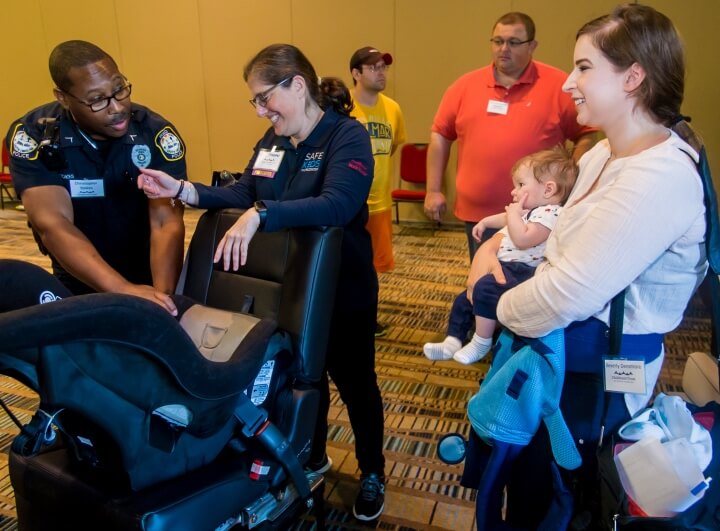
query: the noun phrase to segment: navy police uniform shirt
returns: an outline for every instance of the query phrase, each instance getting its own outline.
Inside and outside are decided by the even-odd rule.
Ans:
[[[179,179],[187,179],[184,143],[172,125],[159,115],[141,105],[132,104],[132,115],[127,133],[122,138],[96,141],[82,131],[58,102],[54,102],[35,109],[12,123],[6,139],[10,158],[10,170],[15,188],[20,196],[27,189],[38,186],[57,185],[64,187],[71,197],[75,225],[88,239],[107,263],[131,283],[152,285],[150,262],[150,236],[148,200],[142,191],[137,189],[138,167],[147,167],[164,171]],[[70,275],[51,255],[54,274],[76,295],[93,290]],[[60,161],[59,167],[48,162],[40,153],[39,146],[45,135],[51,143],[56,143],[55,157]],[[44,123],[45,118],[56,118],[55,126],[47,128]]]
[[[370,236],[365,227],[368,219],[367,199],[373,176],[374,162],[368,132],[358,121],[328,109],[310,135],[295,148],[288,137],[277,136],[271,127],[256,145],[248,166],[235,184],[221,188],[194,184],[199,196],[199,205],[203,208],[250,208],[256,200],[262,200],[267,208],[265,231],[307,226],[344,226],[340,274],[335,307],[343,310],[366,309],[377,303],[377,276],[373,266]]]

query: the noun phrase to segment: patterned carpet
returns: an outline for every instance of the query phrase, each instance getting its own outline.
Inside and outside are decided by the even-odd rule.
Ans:
[[[423,530],[474,530],[474,493],[457,485],[461,466],[446,466],[435,457],[436,442],[443,434],[454,431],[466,433],[469,427],[465,419],[465,406],[488,367],[483,362],[466,368],[455,362],[430,362],[420,353],[423,342],[443,339],[448,309],[453,297],[464,284],[467,268],[465,232],[455,227],[434,228],[427,224],[395,225],[396,270],[380,275],[380,296],[379,321],[388,326],[388,335],[377,340],[377,370],[386,411],[385,442],[387,489],[385,513],[376,524],[377,529],[402,531]],[[326,478],[327,522],[329,529],[365,529],[350,514],[357,489],[357,466],[353,452],[353,437],[345,409],[337,394],[333,393],[330,415],[329,454],[335,463]],[[708,349],[709,328],[702,303],[694,301],[681,328],[666,339],[667,357],[659,388],[666,391],[678,389],[684,360],[689,352]],[[0,211],[0,257],[24,258],[47,268],[47,260],[39,255],[25,225],[24,215],[13,210]],[[21,419],[28,420],[37,405],[34,395],[12,380],[0,376],[0,395]],[[16,529],[13,494],[7,475],[7,454],[0,452],[0,530]],[[6,452],[17,429],[0,411],[0,450]],[[189,239],[200,212],[190,209],[186,215]],[[304,522],[297,529],[311,528],[311,522]]]

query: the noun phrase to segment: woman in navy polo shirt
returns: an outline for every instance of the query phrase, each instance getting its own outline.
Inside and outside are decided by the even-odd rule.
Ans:
[[[312,65],[299,49],[289,44],[274,44],[260,51],[244,68],[244,78],[253,96],[250,101],[258,116],[270,120],[271,126],[255,147],[252,158],[239,180],[233,186],[220,188],[194,183],[181,184],[160,171],[144,170],[137,183],[150,198],[172,197],[203,208],[248,208],[219,243],[215,256],[217,262],[222,261],[224,268],[237,270],[246,260],[249,242],[258,230],[273,231],[293,227],[323,225],[344,227],[341,268],[326,359],[327,369],[347,407],[356,440],[356,453],[361,475],[361,487],[354,508],[355,517],[362,520],[374,520],[384,509],[383,409],[374,366],[375,355],[374,334],[376,323],[378,283],[372,260],[371,240],[365,228],[368,215],[366,202],[373,175],[373,158],[368,133],[360,123],[348,116],[353,104],[348,89],[338,78],[318,78]],[[322,383],[323,402],[311,459],[321,469],[330,468],[325,449],[329,400],[328,382],[326,376]]]

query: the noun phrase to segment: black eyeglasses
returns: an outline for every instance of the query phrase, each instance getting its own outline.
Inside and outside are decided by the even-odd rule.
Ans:
[[[522,41],[515,39],[504,40],[504,39],[497,37],[489,39],[492,45],[498,48],[502,48],[506,44],[511,48],[515,48],[521,45],[529,43],[533,41],[533,39],[530,39]]]
[[[365,64],[367,65],[362,65],[364,66],[370,71],[374,73],[378,72],[383,71],[383,72],[389,70],[390,66],[386,64],[378,65],[369,65]]]
[[[128,83],[127,84],[113,92],[110,96],[97,98],[91,103],[86,102],[70,93],[61,89],[62,92],[70,96],[80,103],[90,108],[92,112],[98,112],[104,110],[109,106],[112,99],[120,101],[127,99],[131,94],[132,88],[132,84]]]
[[[253,98],[249,100],[250,104],[255,108],[259,106],[265,108],[271,96],[271,93],[277,88],[281,86],[291,80],[294,77],[292,76],[282,80],[268,89],[258,94]]]

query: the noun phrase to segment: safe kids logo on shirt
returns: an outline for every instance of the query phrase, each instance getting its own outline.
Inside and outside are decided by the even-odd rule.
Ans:
[[[10,148],[12,157],[30,160],[35,160],[38,156],[38,144],[24,129],[21,123],[18,123],[15,127]]]
[[[314,172],[318,171],[321,166],[324,156],[325,152],[314,152],[306,154],[306,155],[300,170],[302,172]]]
[[[168,161],[176,161],[182,159],[184,155],[185,147],[176,132],[170,126],[166,126],[155,136],[155,143],[163,156]]]

